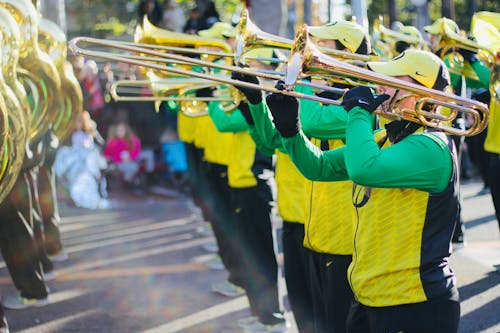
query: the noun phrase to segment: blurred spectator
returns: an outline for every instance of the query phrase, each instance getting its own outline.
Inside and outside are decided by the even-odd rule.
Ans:
[[[213,1],[209,1],[207,5],[206,9],[203,16],[204,25],[203,29],[207,29],[211,27],[215,23],[220,21],[220,18],[218,13],[216,9],[215,3]]]
[[[132,131],[130,127],[127,123],[121,122],[111,128],[104,151],[104,156],[117,167],[121,174],[122,179],[128,184],[132,183],[139,170],[139,165],[138,160],[141,149],[141,145],[139,140]]]
[[[183,30],[186,33],[193,34],[197,34],[198,31],[201,30],[205,29],[205,25],[204,20],[199,9],[200,8],[193,8],[190,13],[189,18],[186,23]]]
[[[71,199],[76,206],[91,209],[99,209],[108,208],[110,204],[107,199],[106,182],[100,171],[108,166],[98,147],[95,146],[94,140],[98,140],[100,136],[97,131],[95,123],[91,118],[88,112],[84,111],[77,120],[75,124],[75,129],[72,135],[72,147],[62,146],[57,153],[55,163],[55,171],[56,175],[69,192]]]
[[[162,24],[164,28],[172,31],[178,32],[182,32],[183,28],[186,23],[185,15],[182,9],[180,8],[175,0],[169,0],[165,11],[164,11]]]
[[[71,61],[72,63],[75,76],[78,78],[80,77],[81,69],[82,71],[85,62],[85,58],[81,55],[74,55]]]
[[[92,60],[88,60],[84,65],[80,73],[79,78],[80,83],[81,83],[84,101],[84,109],[88,110],[91,116],[97,123],[98,129],[101,130],[101,123],[100,119],[104,104],[103,90],[102,89],[98,74],[98,70],[96,62]]]
[[[143,19],[144,15],[147,15],[148,19],[152,24],[156,26],[160,26],[162,22],[163,16],[163,10],[160,4],[155,0],[142,0],[138,7],[138,22],[142,27]]]

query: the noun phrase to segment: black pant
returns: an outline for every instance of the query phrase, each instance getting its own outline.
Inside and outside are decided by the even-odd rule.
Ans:
[[[232,191],[228,184],[227,173],[227,166],[213,163],[206,163],[206,180],[210,196],[206,201],[209,201],[211,221],[210,220],[219,251],[218,253],[229,273],[228,281],[243,288],[246,288],[242,268],[241,258],[244,254],[244,250],[241,243],[241,234],[240,230],[241,226],[236,222],[232,210],[231,201]]]
[[[5,262],[15,286],[20,292],[22,297],[39,299],[47,297],[47,290],[43,280],[39,254],[40,250],[35,235],[33,219],[33,211],[31,193],[28,175],[26,172],[21,172],[13,188],[6,199],[0,205],[0,246]]]
[[[327,332],[331,333],[346,332],[346,324],[349,311],[353,299],[353,295],[347,279],[347,270],[352,260],[352,256],[348,255],[334,255],[310,251],[310,278],[313,301],[315,328],[316,332]]]
[[[308,263],[309,257],[309,250],[303,246],[304,232],[304,224],[286,221],[283,221],[283,228],[282,235],[284,262],[284,270],[289,302],[295,318],[299,332],[303,333],[314,332],[313,303],[309,280],[310,276]]]
[[[188,169],[187,173],[188,175],[191,188],[192,197],[194,202],[202,211],[203,217],[207,222],[211,220],[209,205],[210,203],[206,201],[210,199],[210,195],[207,190],[207,186],[208,186],[206,178],[208,173],[205,169],[205,164],[202,160],[204,150],[196,148],[193,143],[186,143],[186,154]]]
[[[4,314],[2,305],[0,303],[0,328],[3,328],[7,326],[7,322],[5,317]]]
[[[40,167],[38,175],[38,187],[40,210],[40,214],[42,218],[44,231],[46,252],[50,255],[59,253],[62,249],[61,237],[59,227],[60,220],[61,220],[58,209],[54,169],[53,164],[47,165],[48,159],[46,163]]]
[[[431,300],[426,302],[386,307],[371,307],[365,306],[357,302],[353,302],[349,315],[348,328],[348,333],[394,333],[398,332],[411,333],[457,333],[460,316],[460,302],[453,300]]]
[[[259,180],[257,186],[246,188],[233,188],[233,196],[232,200],[236,221],[241,227],[242,233],[242,244],[245,252],[241,259],[242,266],[245,270],[245,283],[251,311],[263,324],[273,324],[279,321],[273,314],[280,312],[279,300],[277,284],[277,273],[278,269],[273,244],[272,226],[270,216],[270,202],[272,198],[271,189],[265,181]]]
[[[31,193],[32,203],[33,210],[32,208],[33,229],[36,241],[37,241],[39,253],[39,258],[41,262],[42,266],[44,272],[48,272],[54,270],[53,264],[49,258],[46,249],[45,245],[46,241],[44,227],[43,219],[41,213],[42,210],[40,205],[39,194],[39,189],[38,185],[39,179],[39,168],[34,166],[29,172],[30,189]]]
[[[488,179],[492,198],[496,213],[497,221],[500,229],[500,154],[490,154],[489,163],[489,175]]]

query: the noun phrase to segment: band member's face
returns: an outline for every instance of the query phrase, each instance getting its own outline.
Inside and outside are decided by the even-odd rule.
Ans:
[[[317,44],[319,46],[332,49],[337,49],[336,46],[336,44],[334,40],[322,39],[318,39]]]
[[[432,50],[437,50],[439,48],[440,38],[441,40],[440,35],[430,34],[429,37],[430,43]]]
[[[397,91],[397,89],[392,87],[384,86],[378,86],[377,90],[378,94],[387,94],[392,97],[385,101],[382,105],[386,106],[390,103]],[[405,98],[400,104],[400,108],[410,109],[414,109],[416,104],[416,100],[414,96],[409,98]],[[416,83],[411,77],[407,76],[397,76],[394,78],[411,83]],[[397,97],[401,97],[410,93],[404,90],[400,90]]]

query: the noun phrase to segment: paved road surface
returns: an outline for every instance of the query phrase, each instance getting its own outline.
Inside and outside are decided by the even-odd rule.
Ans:
[[[187,200],[114,194],[114,209],[99,211],[78,209],[61,203],[63,222],[61,228],[65,247],[70,256],[66,262],[56,263],[57,279],[48,283],[51,290],[51,304],[46,307],[6,312],[13,332],[34,333],[63,332],[94,332],[113,333],[142,332],[188,332],[199,333],[212,332],[223,333],[242,332],[236,325],[237,319],[250,315],[245,297],[229,298],[217,295],[210,291],[211,284],[226,279],[226,272],[209,270],[202,263],[211,257],[200,246],[212,241],[211,236],[202,236],[195,231],[202,224],[193,217]],[[500,235],[489,195],[475,196],[480,189],[479,183],[471,182],[463,186],[464,206],[463,213],[467,228],[467,246],[455,252],[452,258],[452,266],[456,271],[462,299],[462,316],[460,332],[500,332],[500,274],[493,266],[500,264]],[[4,264],[0,260],[0,290],[3,295],[15,292]],[[289,332],[297,332],[293,326]]]

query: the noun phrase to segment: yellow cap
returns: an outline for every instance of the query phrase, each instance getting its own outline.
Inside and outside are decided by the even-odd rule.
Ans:
[[[414,37],[420,40],[423,40],[422,34],[420,32],[416,27],[412,26],[402,26],[398,32],[409,36]]]
[[[439,18],[439,19],[435,21],[432,25],[429,25],[424,27],[424,31],[434,35],[437,35],[442,33],[442,27],[443,21],[453,32],[459,34],[460,30],[458,26],[453,20],[446,18]]]
[[[308,30],[310,35],[320,38],[325,39],[337,40],[348,49],[352,52],[356,52],[360,46],[364,38],[369,41],[362,27],[358,24],[353,22],[347,21],[337,21],[321,26],[311,26]]]
[[[406,50],[398,56],[387,62],[368,62],[367,65],[373,71],[384,75],[393,76],[409,76],[424,86],[429,88],[442,90],[450,84],[449,74],[447,69],[442,60],[431,52],[413,49]]]
[[[222,37],[228,38],[235,37],[236,33],[235,29],[229,23],[223,22],[216,22],[211,28],[204,30],[202,30],[198,31],[198,35],[202,37],[213,38],[224,38]]]

